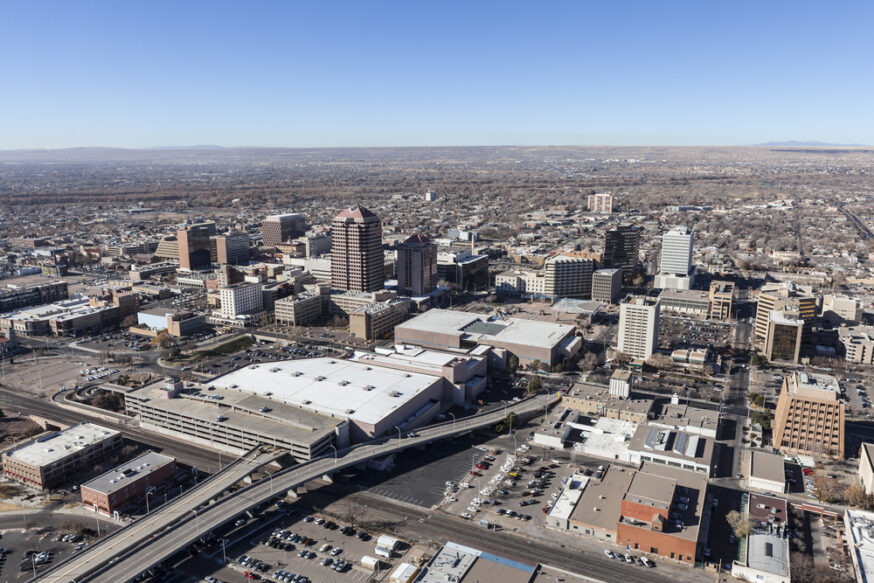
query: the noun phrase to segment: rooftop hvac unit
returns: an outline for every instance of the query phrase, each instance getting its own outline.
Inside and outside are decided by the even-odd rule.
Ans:
[[[315,380],[320,382],[324,380],[325,380],[326,377],[322,376],[317,376],[315,379]]]
[[[375,387],[372,385],[367,385],[363,387],[363,390],[368,391],[370,391],[374,389]]]
[[[343,380],[341,382],[340,380],[338,384],[341,386],[345,386],[349,384],[349,381]]]

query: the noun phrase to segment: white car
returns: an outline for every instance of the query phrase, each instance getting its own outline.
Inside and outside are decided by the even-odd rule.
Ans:
[[[460,514],[461,517],[469,520],[472,519],[472,515],[470,513],[464,512]]]

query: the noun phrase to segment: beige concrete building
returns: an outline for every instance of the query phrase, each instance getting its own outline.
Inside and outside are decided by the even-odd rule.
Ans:
[[[779,397],[773,424],[774,446],[787,453],[797,453],[842,459],[844,455],[844,435],[845,413],[844,405],[840,398],[840,388],[836,378],[826,375],[798,372],[784,379],[782,390]]]
[[[652,398],[621,397],[610,394],[610,389],[604,386],[585,383],[577,383],[566,393],[562,395],[562,406],[595,417],[603,417],[640,424],[646,423],[652,412],[654,403]]]
[[[759,346],[763,346],[767,337],[771,311],[789,311],[797,313],[804,321],[803,342],[808,342],[812,325],[812,321],[816,314],[816,299],[809,286],[799,286],[790,282],[763,285],[758,296],[755,329],[755,341]]]
[[[778,454],[774,454],[761,450],[750,450],[749,460],[747,472],[748,480],[748,487],[752,490],[765,491],[780,494],[786,493],[786,480],[783,456]]]
[[[382,302],[373,303],[360,307],[349,314],[349,330],[355,336],[369,341],[391,337],[395,326],[409,318],[413,302],[405,298],[398,298]]]
[[[859,482],[865,490],[866,494],[870,495],[874,495],[874,443],[863,443],[860,448],[859,463]]]
[[[709,318],[713,320],[728,321],[730,320],[735,286],[733,282],[723,281],[712,281],[709,290],[709,299],[710,303],[709,310]]]
[[[324,301],[322,294],[314,293],[301,294],[296,297],[288,297],[277,300],[274,305],[275,322],[282,324],[297,326],[306,325],[316,320],[322,315]]]
[[[861,302],[856,298],[845,295],[833,294],[823,296],[822,317],[834,325],[844,322],[857,323],[861,321],[862,315],[862,311]]]
[[[853,326],[841,325],[838,331],[838,342],[843,346],[845,354],[845,360],[850,363],[871,365],[874,364],[874,327],[861,325]]]

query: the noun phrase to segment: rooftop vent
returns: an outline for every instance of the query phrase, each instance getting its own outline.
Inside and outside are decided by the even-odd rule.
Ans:
[[[322,376],[317,376],[315,379],[315,380],[320,382],[321,381],[325,380],[326,377]]]
[[[349,381],[344,380],[340,380],[338,384],[341,386],[345,386],[349,384]]]
[[[372,385],[365,385],[363,388],[364,391],[370,391],[374,389],[375,387]]]
[[[308,405],[311,404],[311,401],[309,400],[305,400],[301,403],[304,405]]]

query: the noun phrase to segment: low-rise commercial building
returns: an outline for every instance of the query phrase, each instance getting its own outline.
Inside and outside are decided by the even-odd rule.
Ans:
[[[149,451],[81,485],[82,504],[86,507],[110,516],[121,510],[173,476],[177,467],[175,458]]]
[[[562,395],[562,406],[595,417],[601,416],[639,424],[646,423],[653,409],[654,402],[653,398],[646,398],[630,396],[631,398],[612,395],[606,386],[583,383],[577,383]]]
[[[110,305],[102,305],[78,293],[71,298],[50,304],[25,308],[0,315],[0,329],[14,329],[17,333],[28,335],[79,335],[96,332],[104,328],[118,323],[120,310],[118,306]]]
[[[473,313],[448,310],[432,309],[395,327],[395,341],[399,344],[411,344],[439,350],[469,350],[481,345],[502,349],[517,357],[520,363],[529,364],[538,361],[551,367],[565,358],[571,357],[578,353],[582,346],[582,338],[575,336],[575,326],[512,318],[491,321],[485,316]]]
[[[741,540],[745,548],[739,559],[733,562],[731,573],[734,577],[754,583],[790,583],[791,579],[790,573],[789,544],[788,531],[785,523],[788,517],[786,500],[772,496],[756,494],[745,495],[744,506],[753,528],[752,532]]]
[[[865,583],[874,580],[874,512],[852,509],[848,508],[844,514],[844,523],[847,548],[852,559],[856,580],[861,583]]]
[[[90,423],[83,423],[64,430],[39,437],[33,441],[13,448],[3,454],[3,471],[6,476],[15,481],[40,490],[53,488],[65,482],[80,470],[101,460],[106,455],[120,446],[122,442],[122,436],[120,432]]]
[[[714,440],[705,436],[645,425],[639,425],[627,447],[628,461],[633,463],[648,462],[665,465],[699,473],[709,476],[712,470],[714,451]]]
[[[749,455],[748,486],[751,490],[765,491],[780,494],[786,493],[786,481],[783,456],[759,450],[752,450]]]
[[[20,287],[10,287],[0,290],[0,313],[12,311],[24,307],[48,304],[69,298],[67,282],[60,281]]]
[[[708,292],[697,290],[692,290],[685,288],[664,288],[659,295],[659,304],[663,310],[684,314],[702,317],[706,317],[709,313],[710,307],[710,301]]]

